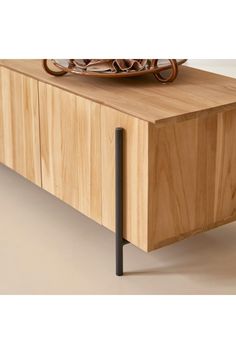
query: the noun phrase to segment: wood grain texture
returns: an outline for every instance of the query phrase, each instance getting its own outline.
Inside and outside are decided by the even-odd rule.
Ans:
[[[38,84],[36,80],[10,70],[0,67],[0,162],[12,169],[41,187],[40,158],[39,123],[38,100]]]
[[[131,243],[144,250],[147,251],[147,237],[148,185],[148,123],[131,117],[108,107],[101,106],[101,147],[102,155],[102,224],[113,231],[115,227],[115,200],[114,196],[115,192],[115,127],[121,127],[125,129],[124,136],[124,238],[128,239]]]
[[[236,151],[235,147],[236,135],[236,110],[216,114],[211,114],[203,118],[196,115],[195,119],[164,127],[158,129],[153,126],[149,126],[149,222],[148,231],[149,235],[148,248],[150,250],[163,246],[188,236],[223,224],[236,219]]]
[[[157,82],[153,75],[148,75],[141,77],[133,78],[117,79],[82,77],[70,74],[63,77],[52,77],[44,71],[40,60],[0,60],[0,65],[2,65],[30,76],[44,82],[61,88],[75,94],[92,100],[96,102],[115,109],[127,114],[158,125],[176,122],[188,119],[194,118],[196,111],[203,115],[207,112],[215,113],[225,110],[236,108],[236,79],[231,78],[187,67],[180,67],[178,78],[172,83],[165,85]]]
[[[100,105],[69,93],[54,87],[40,82],[39,85],[40,109],[41,137],[42,179],[43,188],[86,215],[101,223],[101,162],[100,139]]]

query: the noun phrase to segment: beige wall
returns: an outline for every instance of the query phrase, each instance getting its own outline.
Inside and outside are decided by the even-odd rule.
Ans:
[[[186,65],[190,66],[209,71],[224,75],[231,76],[236,78],[236,59],[188,59]]]

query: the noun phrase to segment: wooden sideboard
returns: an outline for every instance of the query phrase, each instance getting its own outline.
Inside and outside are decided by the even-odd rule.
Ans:
[[[80,77],[70,74],[63,77],[52,77],[45,73],[39,60],[0,60],[0,162],[62,200],[90,218],[111,230],[115,231],[115,129],[120,126],[124,130],[123,151],[123,238],[145,251],[150,251],[197,233],[236,220],[236,80],[226,77],[182,66],[177,81],[166,85],[160,84],[150,75],[137,78],[113,79]]]

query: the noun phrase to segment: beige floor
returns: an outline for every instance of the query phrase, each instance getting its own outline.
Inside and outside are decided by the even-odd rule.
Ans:
[[[127,245],[124,250],[126,275],[122,277],[115,277],[114,272],[114,240],[113,233],[85,217],[46,192],[40,189],[0,164],[0,294],[7,294],[236,294],[236,224],[233,223],[206,233],[198,235],[148,254],[143,252],[131,245]]]

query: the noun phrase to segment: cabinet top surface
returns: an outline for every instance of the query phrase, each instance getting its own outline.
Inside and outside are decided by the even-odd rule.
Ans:
[[[87,77],[71,74],[61,77],[55,77],[51,76],[44,71],[40,60],[0,60],[0,65],[24,74],[43,82],[50,84],[89,99],[152,123],[161,124],[171,121],[176,121],[184,119],[189,114],[198,112],[201,113],[231,108],[236,108],[236,79],[231,78],[184,66],[179,68],[179,74],[177,78],[173,83],[167,84],[161,84],[151,74],[140,77],[112,79],[110,78],[97,78]]]

